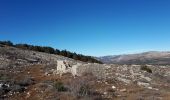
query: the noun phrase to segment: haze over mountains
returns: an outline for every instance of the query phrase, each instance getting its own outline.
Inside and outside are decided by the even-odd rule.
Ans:
[[[103,62],[103,63],[112,64],[161,64],[165,65],[166,64],[170,64],[170,52],[166,51],[167,52],[163,51],[162,52],[158,51],[148,51],[150,52],[145,52],[136,54],[132,54],[118,55],[108,56],[98,57],[97,59]]]

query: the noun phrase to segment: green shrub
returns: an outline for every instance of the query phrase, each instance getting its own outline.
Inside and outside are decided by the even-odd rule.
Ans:
[[[152,73],[152,70],[148,67],[145,65],[146,66],[141,66],[141,70],[143,70],[149,73]]]
[[[56,81],[54,85],[58,92],[64,92],[68,90],[66,87],[64,87],[63,83],[58,81],[57,82]]]
[[[90,87],[87,85],[83,85],[85,86],[81,86],[79,91],[79,95],[82,96],[86,96],[90,94]]]
[[[10,78],[6,75],[0,74],[0,80],[8,80]]]

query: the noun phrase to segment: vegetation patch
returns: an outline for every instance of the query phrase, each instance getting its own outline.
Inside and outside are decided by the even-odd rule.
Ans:
[[[68,90],[64,85],[62,82],[58,81],[57,80],[54,84],[54,86],[57,90],[59,92],[66,92]]]
[[[141,66],[141,70],[143,70],[149,73],[152,73],[152,71],[148,66],[144,65],[145,66]]]
[[[0,80],[8,80],[10,78],[6,75],[0,74]]]

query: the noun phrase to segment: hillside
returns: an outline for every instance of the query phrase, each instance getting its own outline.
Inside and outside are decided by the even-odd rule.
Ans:
[[[116,64],[150,64],[157,65],[155,64],[162,65],[166,65],[168,64],[169,66],[170,62],[170,52],[163,52],[153,51],[149,51],[151,52],[147,52],[135,54],[120,55],[112,56],[108,56],[100,57],[97,59],[105,63]]]
[[[0,41],[0,46],[9,46],[14,47],[25,50],[30,50],[35,51],[42,52],[50,54],[60,55],[66,57],[71,58],[75,60],[83,61],[84,62],[99,63],[101,64],[103,62],[97,61],[99,60],[92,58],[94,57],[89,56],[81,55],[83,54],[78,54],[74,52],[75,53],[66,50],[62,50],[51,48],[53,47],[45,46],[30,45],[28,44],[15,44],[10,41]]]
[[[140,65],[121,65],[105,64],[89,63],[76,60],[68,58],[63,56],[52,54],[40,52],[29,50],[25,50],[13,47],[7,46],[0,46],[0,100],[120,100],[124,99],[129,100],[136,100],[140,99],[149,100],[154,98],[157,100],[169,100],[170,96],[170,66],[156,66],[150,65],[146,66]]]

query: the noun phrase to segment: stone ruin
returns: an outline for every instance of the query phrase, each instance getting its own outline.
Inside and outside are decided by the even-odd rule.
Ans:
[[[87,63],[85,64],[81,63],[71,64],[70,62],[62,60],[58,60],[57,62],[57,66],[55,74],[59,74],[62,75],[64,73],[70,73],[74,76],[80,76],[85,73],[91,73],[95,76],[96,76],[101,79],[101,78],[105,78],[105,68],[106,68],[109,66],[105,67],[105,66],[101,64],[91,63]]]
[[[68,62],[60,60],[58,61],[57,62],[57,73],[60,74],[70,72],[71,67],[68,63]]]
[[[79,67],[77,65],[79,65],[78,63],[77,65],[71,65],[72,64],[65,60],[59,60],[57,62],[56,72],[54,73],[62,75],[63,73],[72,73],[74,76],[77,75],[77,67]],[[81,65],[81,64],[80,64]]]

